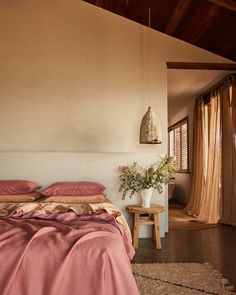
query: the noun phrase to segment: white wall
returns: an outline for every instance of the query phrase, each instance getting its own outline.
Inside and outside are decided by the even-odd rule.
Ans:
[[[158,32],[152,31],[151,38],[152,49],[151,64],[151,99],[152,105],[160,121],[163,133],[163,144],[152,146],[140,145],[138,141],[139,125],[148,103],[146,48],[147,28],[79,0],[24,1],[20,0],[0,1],[0,152],[2,162],[0,170],[0,178],[31,178],[35,175],[45,185],[63,176],[67,179],[75,179],[78,165],[86,160],[87,165],[81,165],[79,176],[86,175],[87,179],[94,176],[90,165],[93,165],[92,153],[97,154],[94,168],[97,174],[97,181],[104,182],[109,186],[112,200],[116,201],[118,184],[116,177],[108,175],[120,164],[126,163],[128,159],[134,159],[149,163],[157,159],[167,151],[167,80],[166,61],[226,62],[225,59]],[[167,228],[167,212],[161,224],[162,234]],[[96,159],[103,159],[105,154],[107,171],[103,170],[103,162]],[[27,158],[27,170],[22,163],[22,154]],[[46,153],[47,157],[41,162],[41,152]],[[142,154],[150,153],[144,161]],[[115,160],[114,153],[119,155],[119,160]],[[163,203],[168,203],[163,195]],[[63,156],[55,153],[60,151]],[[71,157],[71,151],[76,158]],[[58,168],[62,156],[63,160]]]

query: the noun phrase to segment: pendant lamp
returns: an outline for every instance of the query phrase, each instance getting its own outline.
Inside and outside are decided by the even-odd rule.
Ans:
[[[147,111],[144,115],[141,122],[140,131],[140,144],[158,144],[162,143],[162,135],[160,126],[156,116],[152,109],[150,105],[150,41],[151,21],[151,10],[149,7],[149,20],[148,41],[148,52],[149,56],[148,61],[148,82],[149,102],[149,106]]]

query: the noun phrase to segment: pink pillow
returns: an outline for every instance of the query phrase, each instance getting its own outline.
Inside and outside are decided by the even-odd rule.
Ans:
[[[94,182],[57,182],[48,187],[42,192],[41,193],[46,196],[89,196],[93,195],[102,194],[105,189],[104,186],[98,183]]]
[[[0,180],[0,195],[6,195],[23,194],[30,193],[40,188],[40,185],[34,182],[26,180]]]

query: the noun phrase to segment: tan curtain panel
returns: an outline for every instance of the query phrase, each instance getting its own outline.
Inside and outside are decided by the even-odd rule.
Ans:
[[[198,98],[195,102],[194,112],[193,135],[193,153],[192,178],[190,198],[187,206],[185,210],[188,214],[194,216],[198,216],[200,212],[201,198],[203,194],[204,172],[204,155],[205,151],[204,146],[205,146],[204,141],[204,128],[205,124],[204,109],[204,103],[203,98]]]
[[[195,216],[200,221],[207,223],[216,223],[220,221],[222,214],[222,202],[221,179],[221,128],[220,93],[216,92],[211,94],[210,101],[205,105],[202,96],[196,100],[195,107],[194,129],[193,131],[194,137],[193,150],[193,171],[191,191],[190,196],[190,200],[185,210],[189,214]]]
[[[193,153],[193,171],[190,198],[189,202],[185,209],[187,213],[196,217],[200,221],[207,223],[215,223],[220,222],[236,226],[236,82],[235,75],[231,75],[219,84],[209,95],[208,103],[204,103],[203,96],[197,99],[195,105]]]
[[[228,80],[227,87],[223,88],[222,111],[222,170],[223,178],[222,176],[223,184],[223,214],[222,223],[228,224],[236,226],[236,85],[235,76],[233,76],[231,83]]]

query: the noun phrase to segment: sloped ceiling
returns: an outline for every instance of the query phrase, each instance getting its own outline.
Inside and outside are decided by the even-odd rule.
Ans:
[[[105,9],[146,26],[148,26],[148,8],[151,7],[151,27],[156,30],[182,40],[234,61],[236,61],[236,0],[147,0],[84,0],[84,1]]]
[[[206,91],[211,87],[230,74],[235,73],[235,71],[203,70],[190,70],[172,69],[168,69],[168,101],[174,101],[180,103],[187,100],[193,99]]]

